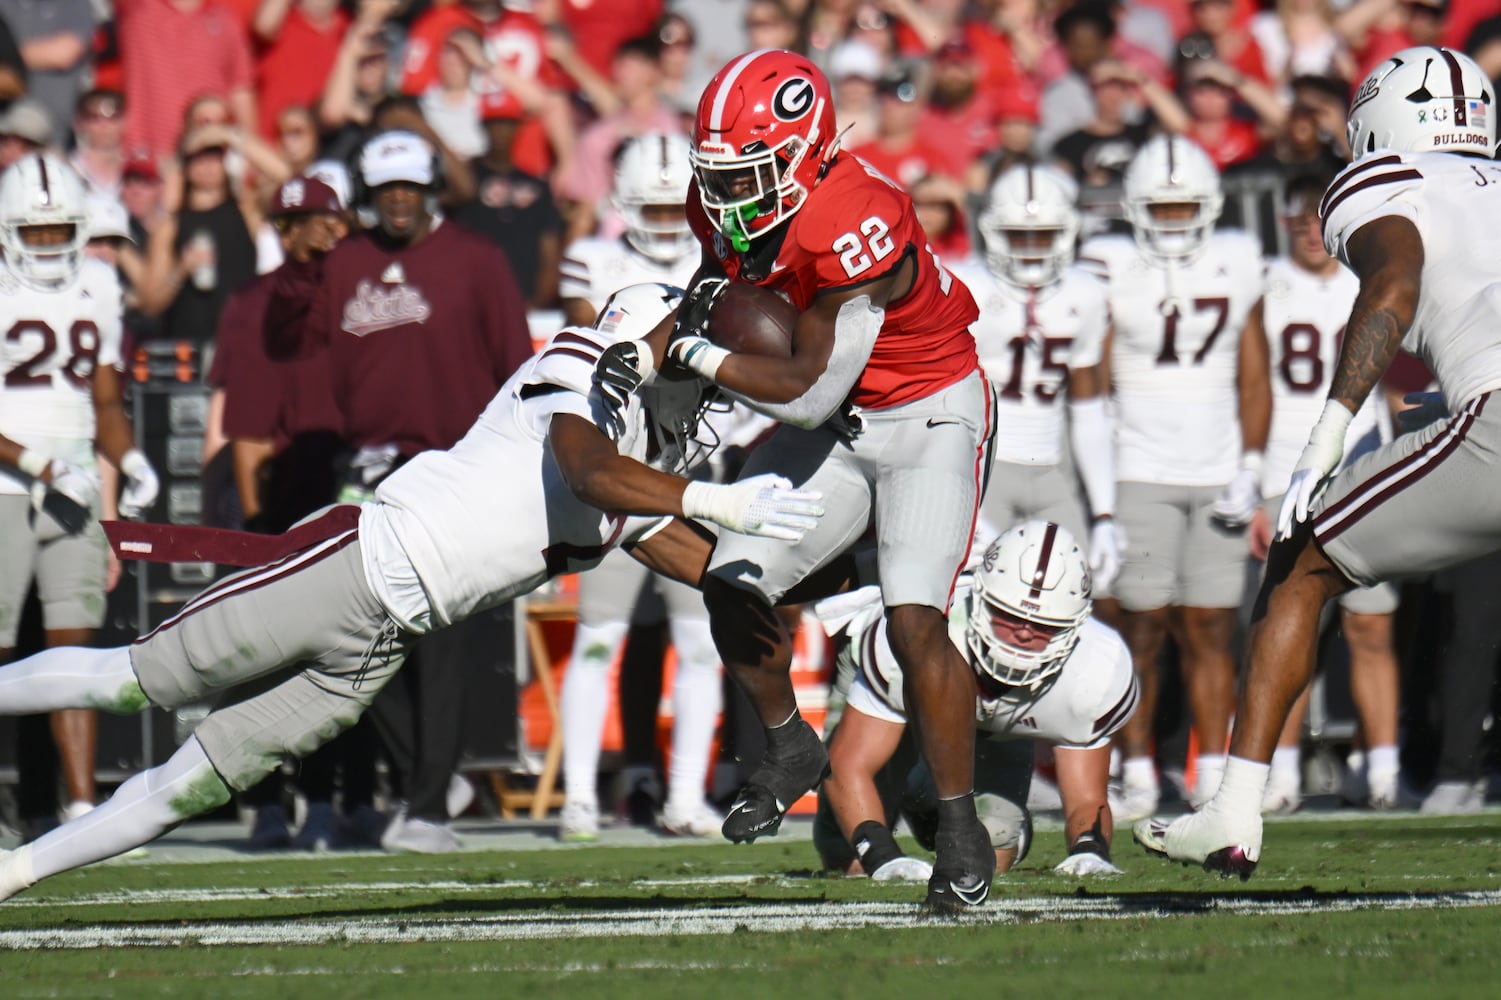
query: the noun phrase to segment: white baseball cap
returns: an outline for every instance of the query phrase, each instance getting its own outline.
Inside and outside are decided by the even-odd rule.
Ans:
[[[414,133],[405,131],[390,131],[376,135],[367,141],[361,152],[359,167],[364,184],[371,189],[394,182],[404,182],[430,187],[434,182],[434,150],[424,139]]]
[[[98,193],[89,193],[87,199],[88,238],[93,239],[118,237],[134,242],[130,229],[128,212],[120,201],[113,197]]]

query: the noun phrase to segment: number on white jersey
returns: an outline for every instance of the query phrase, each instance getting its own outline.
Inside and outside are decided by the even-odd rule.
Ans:
[[[59,350],[59,336],[48,323],[38,320],[21,319],[14,322],[5,333],[6,344],[16,344],[18,352],[26,352],[4,376],[5,388],[30,388],[55,385],[58,376],[67,384],[81,390],[87,389],[95,369],[100,348],[99,328],[93,321],[85,319],[76,320],[68,330],[67,341]]]
[[[1215,323],[1207,338],[1193,356],[1192,364],[1202,364],[1226,326],[1229,313],[1229,298],[1224,296],[1193,298],[1192,303],[1194,311],[1200,313],[1215,312]],[[1159,365],[1174,365],[1182,363],[1178,353],[1177,334],[1180,312],[1175,306],[1164,314],[1164,332],[1162,346],[1155,362]]]
[[[1036,339],[1025,337],[1017,337],[1008,342],[1011,364],[1011,374],[999,393],[1003,399],[1021,400],[1026,390],[1023,384],[1026,355],[1029,348],[1037,343],[1041,344],[1041,366],[1044,373],[1054,373],[1058,378],[1045,378],[1038,381],[1031,387],[1031,392],[1040,402],[1047,404],[1053,402],[1058,396],[1068,372],[1067,362],[1058,360],[1059,355],[1067,357],[1073,342],[1072,337],[1043,337]]]

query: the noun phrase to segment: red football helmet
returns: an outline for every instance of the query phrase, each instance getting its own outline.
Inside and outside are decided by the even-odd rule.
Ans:
[[[739,56],[720,71],[707,86],[698,105],[691,158],[704,208],[713,224],[739,252],[749,250],[750,241],[796,213],[838,149],[833,99],[828,79],[808,58],[786,50],[765,49]]]

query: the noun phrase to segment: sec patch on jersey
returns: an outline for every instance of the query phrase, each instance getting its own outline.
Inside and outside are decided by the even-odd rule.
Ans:
[[[789,359],[792,352],[792,336],[799,312],[789,301],[774,291],[744,282],[730,281],[716,297],[710,310],[707,325],[707,336],[713,343],[732,352]]]

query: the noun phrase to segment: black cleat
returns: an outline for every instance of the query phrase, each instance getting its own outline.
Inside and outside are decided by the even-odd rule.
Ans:
[[[995,856],[988,829],[972,814],[955,834],[947,826],[940,826],[936,836],[937,856],[924,905],[925,910],[933,915],[948,916],[961,914],[984,903],[987,898],[995,868]]]
[[[831,772],[827,751],[811,725],[799,718],[794,724],[798,727],[777,752],[770,745],[761,764],[752,775],[729,810],[721,829],[723,836],[733,843],[753,842],[757,838],[776,834],[788,808],[807,792],[817,787]]]

